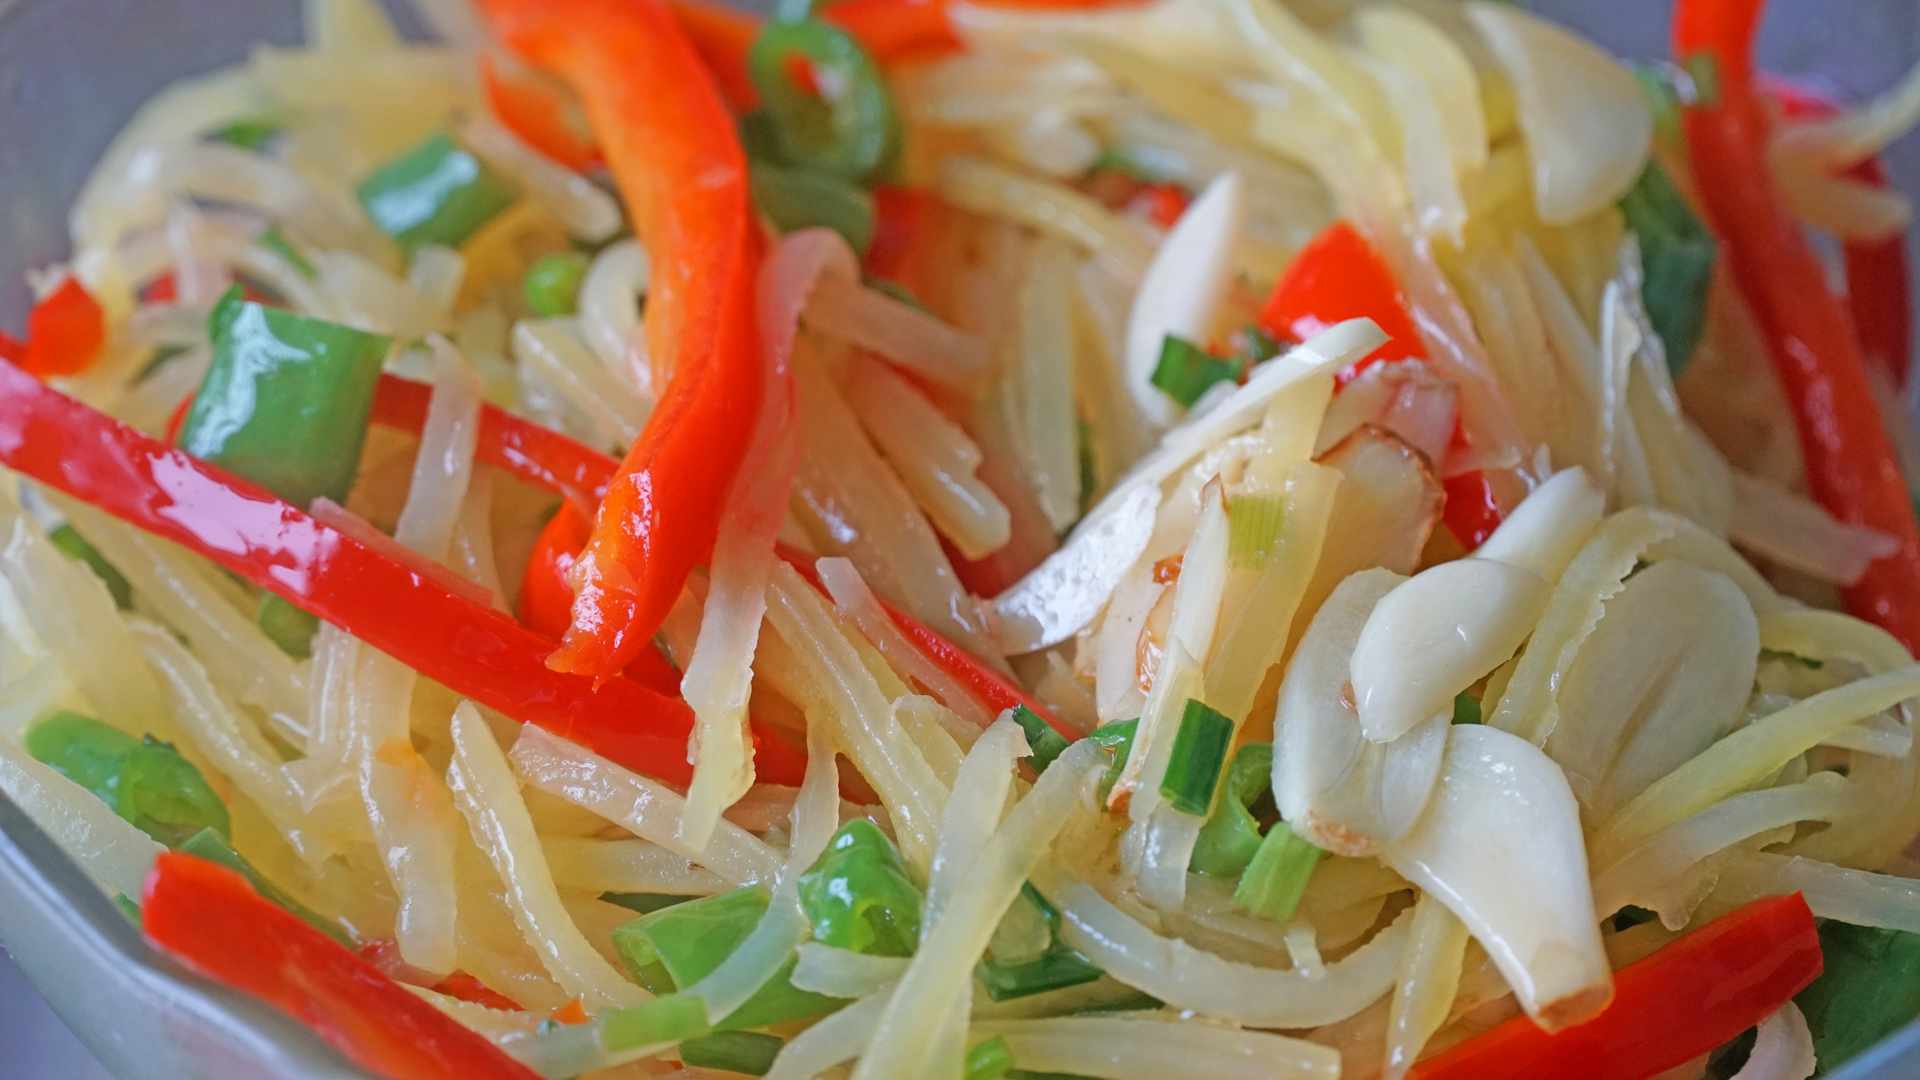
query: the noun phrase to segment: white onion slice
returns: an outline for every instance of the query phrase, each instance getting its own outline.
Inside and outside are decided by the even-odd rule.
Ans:
[[[1151,381],[1167,336],[1175,336],[1205,348],[1213,335],[1216,312],[1230,278],[1246,213],[1244,186],[1236,172],[1226,172],[1217,177],[1185,211],[1157,250],[1140,283],[1129,319],[1126,343],[1127,384],[1141,413],[1164,427],[1179,414],[1178,405]]]

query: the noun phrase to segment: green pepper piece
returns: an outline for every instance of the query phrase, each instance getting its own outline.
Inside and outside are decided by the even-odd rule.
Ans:
[[[374,223],[396,240],[409,255],[426,245],[459,246],[483,225],[514,202],[518,191],[483,165],[478,159],[444,132],[437,133],[412,150],[366,177],[356,189],[359,200]]]
[[[139,927],[142,923],[142,910],[139,904],[129,898],[123,893],[116,893],[112,898],[112,903],[135,925]]]
[[[887,80],[869,54],[847,32],[816,20],[770,23],[755,42],[748,56],[749,73],[763,101],[761,115],[783,162],[853,183],[866,183],[890,171],[899,156],[901,121]],[[803,70],[811,66],[814,86],[804,87],[795,82],[796,70]]]
[[[1050,940],[1047,949],[1036,957],[1015,961],[1007,961],[996,958],[983,961],[976,969],[992,1001],[1002,1002],[1095,981],[1104,973],[1103,969],[1059,939],[1060,913],[1030,882],[1022,885],[1022,895],[1039,909],[1048,926]]]
[[[780,232],[787,233],[814,226],[823,226],[839,232],[856,254],[864,254],[872,239],[875,226],[875,212],[871,194],[827,174],[757,162],[751,168],[751,186],[755,203]]]
[[[577,294],[589,264],[585,256],[575,251],[544,256],[532,262],[523,280],[523,292],[531,312],[540,318],[570,315],[577,311]]]
[[[245,150],[259,151],[279,135],[283,129],[279,123],[266,117],[253,117],[235,121],[213,132],[211,138]]]
[[[697,899],[697,896],[688,895],[627,893],[608,892],[601,895],[600,899],[605,902],[629,909],[643,915]]]
[[[1150,382],[1183,407],[1190,407],[1209,389],[1218,383],[1238,380],[1244,372],[1244,366],[1238,359],[1224,360],[1214,356],[1194,343],[1173,335],[1166,335]]]
[[[256,610],[256,622],[265,634],[284,652],[296,659],[310,659],[312,639],[318,630],[320,619],[274,593],[262,592]]]
[[[1023,759],[1036,774],[1043,773],[1069,746],[1068,741],[1036,713],[1025,705],[1018,705],[1013,709],[1012,717],[1023,729],[1031,751],[1030,757]]]
[[[667,994],[689,987],[713,971],[743,942],[769,906],[770,894],[763,887],[750,886],[664,908],[615,928],[612,937],[614,947],[640,984],[656,994]],[[831,1011],[847,1004],[842,1000],[801,991],[791,986],[790,975],[798,957],[790,960],[742,1006],[713,1026],[715,1031],[751,1028]]]
[[[1823,973],[1794,999],[1805,1016],[1811,1032],[1820,1075],[1831,1072],[1920,1015],[1920,934],[1859,926],[1828,920],[1821,925],[1819,933],[1824,962]]]
[[[105,584],[119,610],[130,610],[132,606],[132,587],[126,578],[89,542],[69,523],[64,523],[47,534],[49,539],[57,549],[69,557],[86,564]]]
[[[340,925],[309,908],[270,881],[232,847],[224,837],[209,828],[195,834],[177,846],[178,850],[219,864],[242,874],[262,897],[288,911],[349,949],[357,950],[359,943]]]
[[[343,503],[356,475],[379,373],[391,339],[244,300],[236,286],[217,304],[208,318],[214,359],[179,434],[179,444],[186,451],[254,481],[302,509],[321,496]]]
[[[785,1044],[784,1040],[774,1035],[743,1031],[728,1031],[682,1041],[679,1047],[682,1063],[687,1066],[712,1069],[752,1076],[764,1076]]]
[[[1087,737],[1097,744],[1114,755],[1102,779],[1101,793],[1103,799],[1117,781],[1124,769],[1138,725],[1138,717],[1128,720],[1111,722],[1098,728]]]
[[[1200,830],[1189,865],[1192,871],[1226,879],[1237,878],[1244,872],[1260,848],[1262,840],[1258,822],[1249,810],[1271,787],[1273,748],[1271,743],[1247,743],[1235,753],[1227,772],[1225,792]]]
[[[1306,889],[1313,871],[1326,852],[1298,836],[1285,821],[1279,821],[1269,830],[1243,875],[1234,895],[1235,901],[1256,915],[1283,923],[1292,918]]]
[[[225,836],[231,830],[227,810],[198,770],[170,745],[148,736],[140,741],[100,721],[62,710],[30,727],[22,743],[29,754],[100,797],[120,816],[160,842],[175,847],[204,828]]]
[[[837,830],[821,858],[799,878],[800,902],[813,927],[815,940],[829,945],[873,955],[902,957],[912,955],[918,943],[921,898],[894,847],[871,821],[856,818]]]
[[[1451,724],[1478,724],[1482,722],[1482,714],[1480,702],[1467,691],[1461,691],[1454,700]]]
[[[680,1041],[708,1033],[705,1005],[700,998],[669,994],[635,1006],[608,1012],[599,1017],[602,1041],[609,1052],[617,1053],[630,1048]]]
[[[1669,371],[1677,378],[1692,354],[1705,328],[1709,290],[1717,257],[1717,247],[1710,231],[1693,211],[1657,161],[1650,162],[1634,186],[1619,202],[1628,229],[1638,236],[1644,278],[1643,295],[1648,318],[1664,344]]]

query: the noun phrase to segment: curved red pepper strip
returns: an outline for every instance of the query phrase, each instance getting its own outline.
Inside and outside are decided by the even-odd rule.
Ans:
[[[482,8],[507,44],[530,61],[563,76],[578,92],[654,268],[644,323],[649,353],[663,394],[604,499],[589,547],[574,568],[577,584],[572,626],[549,662],[555,669],[605,678],[618,673],[653,637],[692,570],[712,548],[725,497],[741,467],[765,386],[755,314],[754,279],[760,265],[758,231],[750,206],[745,160],[730,114],[700,56],[662,0],[483,0]]]
[[[1913,327],[1910,266],[1905,235],[1900,233],[1883,240],[1846,240],[1842,242],[1848,305],[1865,359],[1882,370],[1896,387],[1905,387],[1911,362]],[[1770,77],[1765,80],[1766,89],[1779,101],[1787,117],[1822,117],[1837,114],[1841,109],[1832,101],[1787,81]],[[1884,158],[1876,156],[1862,161],[1842,174],[1853,180],[1879,188],[1889,187],[1890,179]]]
[[[480,56],[481,83],[490,108],[500,123],[544,155],[579,173],[605,163],[591,133],[583,130],[574,117],[577,107],[560,88],[551,85],[535,73],[513,70],[510,64],[485,51]]]
[[[1795,417],[1812,496],[1838,519],[1884,532],[1900,541],[1896,554],[1872,562],[1861,580],[1842,592],[1848,611],[1888,630],[1910,650],[1920,649],[1920,531],[1846,311],[1828,289],[1821,264],[1809,246],[1801,225],[1777,198],[1766,162],[1770,120],[1756,82],[1750,54],[1763,0],[1682,0],[1675,12],[1674,55],[1685,63],[1711,63],[1716,70],[1716,100],[1684,106],[1682,116],[1697,188],[1739,288],[1760,322]]]
[[[390,1080],[537,1080],[537,1075],[294,915],[259,896],[238,872],[180,852],[164,852],[158,858],[143,887],[142,925],[149,942],[202,975],[262,999],[298,1020],[358,1065]]]
[[[1070,741],[1080,738],[1085,734],[1062,722],[1051,709],[999,672],[882,598],[877,598],[882,608],[903,636],[944,671],[966,684],[970,691],[996,713],[1024,705],[1040,716]],[[825,590],[815,569],[816,557],[780,543],[776,548],[778,555],[818,589]]]
[[[478,461],[506,471],[531,484],[562,494],[582,509],[591,510],[604,497],[619,468],[614,459],[567,436],[487,404],[482,409],[475,454]],[[418,434],[423,430],[432,391],[431,385],[382,373],[370,417],[372,423]]]
[[[760,94],[750,74],[747,56],[761,29],[761,20],[753,14],[730,5],[702,0],[666,0],[675,17],[712,73],[731,107],[744,114],[758,107]]]
[[[1391,268],[1366,239],[1346,221],[1339,221],[1327,228],[1298,253],[1260,311],[1260,326],[1282,340],[1303,341],[1342,321],[1357,317],[1371,318],[1388,335],[1389,341],[1336,374],[1336,385],[1343,386],[1368,367],[1381,362],[1428,359],[1428,352]],[[1504,513],[1489,477],[1477,470],[1445,478],[1443,520],[1454,537],[1469,551],[1476,549],[1501,523]],[[1461,438],[1456,424],[1455,442]]]
[[[1408,1080],[1644,1080],[1705,1054],[1749,1029],[1816,979],[1824,964],[1812,913],[1798,893],[1756,901],[1717,919],[1615,973],[1615,996],[1610,1006],[1592,1021],[1551,1035],[1520,1015],[1414,1066]]]
[[[693,717],[687,705],[619,676],[600,681],[549,670],[544,661],[554,644],[504,615],[465,599],[444,586],[245,482],[55,392],[10,364],[0,363],[0,464],[66,492],[152,534],[173,541],[282,596],[457,692],[520,721],[534,723],[627,767],[678,784],[691,779],[684,748]],[[797,783],[801,773],[761,766],[768,782]]]

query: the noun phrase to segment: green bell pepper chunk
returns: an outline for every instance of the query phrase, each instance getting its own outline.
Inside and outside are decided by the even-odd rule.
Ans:
[[[130,610],[132,606],[132,588],[129,581],[88,541],[69,523],[64,523],[47,534],[49,539],[57,549],[72,559],[85,563],[106,586],[119,610]]]
[[[872,197],[865,191],[828,174],[760,162],[751,165],[750,180],[754,202],[780,232],[789,233],[813,226],[823,226],[841,234],[856,254],[864,254],[872,239],[875,227],[875,211]]]
[[[903,957],[912,955],[918,944],[921,896],[893,846],[871,822],[857,818],[837,830],[821,858],[798,879],[801,905],[813,926],[815,940],[833,946],[873,955]]]
[[[174,848],[205,828],[224,836],[230,833],[229,813],[198,770],[169,744],[148,737],[139,740],[97,720],[62,711],[45,718],[29,728],[22,743],[29,754],[100,797],[115,813],[162,843]]]
[[[516,189],[487,168],[443,131],[366,177],[357,188],[357,197],[371,219],[410,255],[425,245],[459,246],[489,220],[510,206],[519,195]]]
[[[761,97],[765,128],[780,162],[855,184],[869,183],[890,171],[901,154],[901,120],[887,80],[870,55],[847,32],[823,22],[804,20],[768,24],[754,44],[748,55],[749,73]],[[815,72],[814,86],[803,86],[794,81],[796,59]]]
[[[1822,923],[1819,933],[1824,961],[1823,973],[1795,998],[1811,1031],[1820,1076],[1831,1072],[1920,1015],[1920,934],[1852,925],[1831,920]]]
[[[303,510],[320,496],[342,503],[355,480],[380,369],[391,339],[243,300],[237,287],[227,293],[208,316],[214,359],[180,431],[179,443],[183,450],[254,481]]]
[[[1628,229],[1638,236],[1644,280],[1642,291],[1648,318],[1664,345],[1669,371],[1677,378],[1691,356],[1705,329],[1709,289],[1718,252],[1712,233],[1694,213],[1658,162],[1650,162],[1633,188],[1618,202]]]
[[[718,967],[745,939],[769,906],[770,894],[763,887],[751,886],[667,907],[615,928],[612,938],[616,950],[640,985],[657,994],[667,994],[690,987]],[[743,1005],[713,1026],[716,1031],[752,1028],[832,1011],[846,1004],[843,1000],[800,991],[789,982],[797,957],[789,961]]]
[[[1201,829],[1190,860],[1189,870],[1230,880],[1239,877],[1252,861],[1262,842],[1259,824],[1250,809],[1271,787],[1273,752],[1272,743],[1247,743],[1235,753],[1226,775],[1226,789]]]

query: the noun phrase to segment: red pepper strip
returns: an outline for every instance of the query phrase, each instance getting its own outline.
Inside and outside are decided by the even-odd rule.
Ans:
[[[1865,359],[1883,370],[1895,387],[1905,387],[1910,366],[1913,343],[1910,272],[1904,233],[1881,240],[1843,240],[1848,305]],[[1780,102],[1787,117],[1824,117],[1839,113],[1839,105],[1809,90],[1779,79],[1765,78],[1765,87]],[[1861,161],[1843,174],[1851,179],[1881,189],[1891,183],[1885,159],[1876,155]]]
[[[1681,0],[1675,15],[1674,52],[1683,62],[1712,62],[1717,72],[1717,99],[1683,107],[1683,121],[1697,188],[1739,288],[1761,324],[1794,413],[1812,496],[1838,519],[1878,530],[1898,539],[1899,551],[1871,563],[1860,581],[1841,592],[1848,611],[1889,631],[1910,650],[1920,648],[1920,530],[1845,309],[1828,290],[1822,268],[1799,223],[1778,199],[1767,165],[1768,115],[1754,80],[1751,51],[1763,0]]]
[[[258,997],[292,1016],[361,1067],[390,1080],[535,1080],[535,1074],[295,916],[259,896],[238,872],[176,851],[159,855],[143,889],[142,924],[149,942],[205,976]]]
[[[1170,229],[1184,213],[1192,199],[1184,189],[1174,183],[1148,183],[1134,196],[1133,203],[1141,208],[1147,218],[1162,229]]]
[[[106,335],[104,313],[99,304],[76,279],[69,277],[30,310],[27,322],[27,338],[19,353],[18,366],[39,377],[78,374],[90,365],[104,344]]]
[[[691,779],[683,748],[693,720],[687,705],[618,676],[600,682],[549,670],[543,662],[553,643],[499,613],[464,599],[444,586],[243,481],[57,393],[11,365],[0,364],[0,463],[66,492],[150,533],[180,544],[306,609],[459,693],[521,721],[535,723],[631,769],[677,784]],[[798,783],[801,773],[761,764],[758,771],[771,783]]]
[[[943,670],[965,684],[972,693],[997,713],[1023,705],[1042,717],[1061,734],[1070,740],[1079,739],[1083,734],[1057,718],[1051,709],[999,672],[882,598],[876,597],[885,613],[907,640]],[[818,589],[825,591],[815,569],[816,557],[783,544],[777,544],[778,555]]]
[[[1369,317],[1388,335],[1390,341],[1336,374],[1336,385],[1343,386],[1372,364],[1403,360],[1428,360],[1428,353],[1391,268],[1366,239],[1346,221],[1339,221],[1325,230],[1299,252],[1259,313],[1259,325],[1282,340],[1303,341],[1348,318]],[[1504,514],[1490,478],[1478,470],[1445,478],[1443,521],[1458,541],[1471,552],[1499,526]],[[1455,441],[1462,439],[1456,423]]]
[[[566,574],[590,537],[592,521],[590,516],[571,501],[566,501],[543,528],[528,561],[518,600],[520,622],[541,634],[558,639],[570,623],[573,592],[566,579]]]
[[[491,110],[499,122],[541,153],[578,173],[603,164],[602,155],[575,104],[564,91],[535,72],[515,69],[513,64],[484,51],[479,59],[482,84]]]
[[[730,105],[743,114],[759,107],[758,90],[749,73],[747,56],[761,29],[761,21],[752,14],[729,5],[701,0],[667,0],[675,17],[712,73]]]
[[[527,482],[562,494],[585,509],[597,505],[610,487],[618,467],[612,458],[560,433],[487,404],[482,410],[475,457],[482,463],[502,469]],[[372,423],[418,434],[424,426],[433,387],[428,384],[382,374],[370,418]]]
[[[1798,894],[1758,900],[1717,919],[1615,973],[1615,995],[1611,1005],[1594,1020],[1550,1035],[1520,1015],[1414,1066],[1408,1080],[1643,1080],[1707,1053],[1750,1028],[1813,981],[1824,966],[1817,931],[1805,899]]]
[[[754,287],[760,261],[758,227],[750,206],[745,160],[730,114],[698,54],[662,0],[483,0],[482,6],[507,44],[535,63],[559,72],[579,93],[656,272],[644,319],[649,353],[664,393],[605,498],[588,549],[577,564],[573,625],[548,663],[556,669],[605,678],[615,674],[651,641],[694,567],[712,547],[726,495],[741,467],[765,389],[765,366],[757,336]]]
[[[436,992],[461,1000],[503,1011],[522,1011],[518,1004],[489,988],[475,977],[463,971],[457,970],[430,988]]]
[[[876,218],[873,237],[863,258],[863,270],[871,277],[896,282],[911,289],[915,283],[909,280],[912,273],[912,255],[932,197],[926,188],[881,183],[872,190]]]

